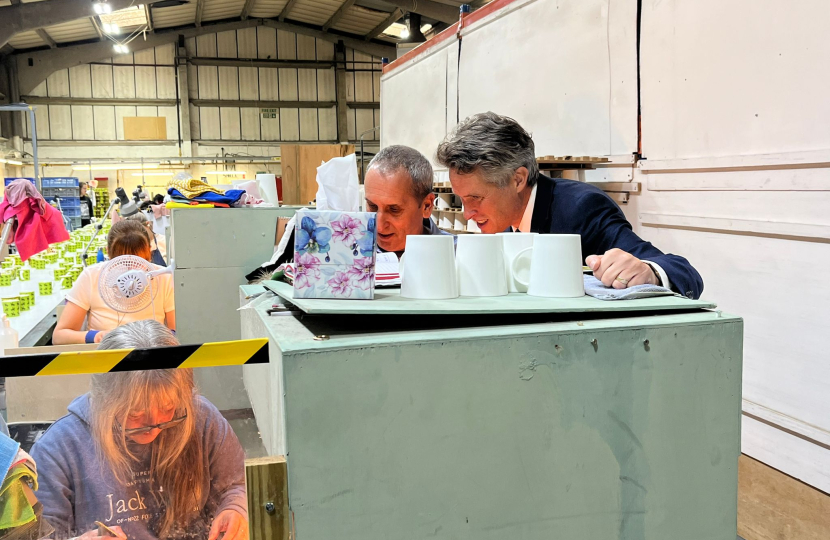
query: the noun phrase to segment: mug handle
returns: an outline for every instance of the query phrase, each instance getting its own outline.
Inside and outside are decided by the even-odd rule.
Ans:
[[[520,257],[526,252],[534,250],[532,245],[518,252],[513,258],[511,265],[511,275],[515,281],[525,287],[529,287],[529,281],[525,282],[518,277],[516,271],[516,266],[518,262]]]

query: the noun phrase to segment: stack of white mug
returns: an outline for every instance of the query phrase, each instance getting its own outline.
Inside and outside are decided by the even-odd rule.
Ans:
[[[450,299],[460,297],[491,297],[504,296],[510,293],[526,293],[532,296],[556,298],[571,298],[584,296],[580,235],[507,232],[494,235],[479,234],[459,236],[455,250],[453,237],[446,235],[423,235],[407,236],[405,255],[400,260],[401,296],[406,298],[427,299]]]

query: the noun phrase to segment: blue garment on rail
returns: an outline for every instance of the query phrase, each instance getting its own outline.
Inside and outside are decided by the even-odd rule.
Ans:
[[[218,203],[232,205],[239,201],[239,200],[245,192],[244,190],[234,190],[236,189],[227,190],[224,195],[211,192],[206,192],[192,198],[188,198],[182,195],[179,191],[174,188],[168,188],[168,194],[173,197],[179,198],[202,203]]]

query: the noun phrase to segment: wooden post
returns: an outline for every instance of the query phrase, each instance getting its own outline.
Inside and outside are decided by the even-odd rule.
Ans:
[[[285,457],[279,456],[246,460],[246,483],[248,506],[250,540],[289,540],[290,524],[287,485],[287,469]]]
[[[308,145],[280,145],[282,171],[283,203],[290,205],[306,205],[316,197],[318,186],[316,179],[317,169],[321,164],[335,157],[343,157],[355,152],[355,145],[329,145],[312,144]]]

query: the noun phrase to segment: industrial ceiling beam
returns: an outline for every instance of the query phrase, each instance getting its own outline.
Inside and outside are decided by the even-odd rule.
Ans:
[[[343,16],[346,12],[355,2],[355,0],[346,0],[322,27],[322,31],[326,32],[338,22]]]
[[[405,11],[419,14],[445,23],[452,24],[459,20],[459,8],[437,2],[432,0],[382,0],[386,3],[399,7]]]
[[[57,48],[57,44],[45,30],[40,28],[35,31],[42,40],[48,44],[50,48],[54,49]]]
[[[20,99],[28,104],[59,105],[100,105],[123,106],[174,106],[178,104],[178,100],[174,99],[158,99],[154,98],[150,99],[122,98],[81,98],[29,96],[24,95]]]
[[[255,1],[256,0],[246,0],[242,11],[240,16],[242,20],[246,20],[248,17],[254,5]]]
[[[290,0],[284,7],[280,14],[279,13],[278,19],[280,22],[284,22],[287,16],[296,4],[298,0]]]
[[[95,16],[93,4],[90,0],[50,0],[43,2],[32,2],[0,7],[0,20],[4,22],[0,27],[0,46],[5,45],[14,34],[65,23],[81,18]],[[133,4],[133,0],[107,0],[114,11],[128,7]]]
[[[376,27],[371,31],[364,36],[364,40],[369,40],[373,39],[379,35],[387,28],[392,24],[400,19],[404,14],[403,10],[397,7],[392,14],[383,21]]]
[[[395,47],[365,40],[358,36],[354,37],[331,33],[301,25],[270,19],[249,19],[244,21],[212,22],[199,27],[192,26],[173,29],[158,29],[152,34],[148,34],[145,39],[137,39],[131,42],[129,46],[132,51],[140,50],[170,43],[175,43],[180,35],[188,38],[206,34],[263,26],[284,30],[303,35],[311,36],[335,43],[342,40],[346,46],[367,54],[378,57],[395,57]],[[34,88],[55,71],[93,62],[102,61],[112,57],[113,53],[111,44],[105,41],[74,45],[62,44],[61,48],[38,51],[24,51],[14,54],[18,67],[20,94],[30,94]]]
[[[204,7],[204,0],[197,0],[195,24],[198,27],[200,27],[202,23],[202,19]]]
[[[335,67],[335,61],[300,60],[252,59],[221,58],[204,57],[191,57],[187,59],[187,63],[192,65],[199,66],[244,67],[281,68],[310,69],[326,69]]]
[[[99,26],[97,17],[90,17],[89,19],[99,37],[99,41],[104,39],[104,34],[100,26]]]
[[[394,45],[385,45],[373,42],[368,42],[360,37],[347,35],[340,33],[324,32],[319,28],[314,28],[288,22],[282,22],[272,19],[265,19],[260,21],[263,26],[284,30],[302,35],[310,36],[334,43],[339,41],[343,41],[346,47],[377,57],[387,57],[391,58],[395,57],[396,49]]]
[[[144,4],[145,15],[146,17],[148,29],[149,32],[154,32],[154,24],[152,14],[152,8],[150,4]]]

